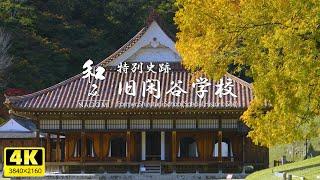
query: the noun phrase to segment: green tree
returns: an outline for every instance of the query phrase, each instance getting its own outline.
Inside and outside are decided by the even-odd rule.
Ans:
[[[144,26],[146,20],[150,9],[152,8],[157,10],[169,24],[173,21],[174,11],[173,0],[158,1],[154,0],[131,0],[127,1],[115,0],[66,0],[44,1],[22,0],[24,1],[8,0],[4,0],[0,2],[0,26],[12,35],[12,45],[10,49],[10,54],[14,56],[12,64],[7,73],[9,81],[8,87],[26,89],[30,91],[34,91],[42,89],[66,79],[80,72],[83,63],[88,59],[92,59],[97,63],[108,56],[127,41]],[[170,26],[174,33],[175,26]]]
[[[319,57],[320,37],[320,0],[275,0],[271,1],[259,0],[215,0],[211,1],[197,0],[177,0],[178,11],[175,17],[175,21],[178,26],[177,43],[177,48],[181,55],[185,66],[194,71],[202,71],[214,79],[218,79],[228,71],[231,64],[236,72],[243,71],[253,79],[254,99],[242,117],[244,121],[251,129],[249,135],[255,143],[267,146],[271,146],[277,143],[286,143],[316,135],[319,126],[314,126],[319,123],[315,118],[320,115],[320,61]]]

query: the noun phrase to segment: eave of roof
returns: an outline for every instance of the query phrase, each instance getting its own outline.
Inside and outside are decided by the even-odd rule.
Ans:
[[[13,105],[15,110],[21,110],[25,109],[34,110],[49,110],[72,111],[80,109],[80,110],[101,110],[128,109],[132,110],[137,109],[153,109],[164,110],[167,108],[176,109],[174,108],[195,109],[239,109],[246,108],[252,99],[252,89],[249,83],[242,81],[235,77],[229,74],[224,76],[224,81],[229,78],[234,79],[234,93],[239,97],[224,96],[220,98],[215,95],[216,87],[216,82],[211,82],[212,84],[207,88],[208,92],[202,100],[195,93],[190,84],[192,77],[191,73],[184,71],[171,72],[170,74],[165,74],[161,73],[157,74],[150,73],[134,74],[136,73],[120,74],[115,71],[107,71],[105,75],[106,79],[100,83],[101,88],[100,91],[101,95],[97,97],[91,97],[87,96],[89,86],[86,80],[80,79],[71,84],[68,84],[62,87],[40,95],[15,102]],[[157,79],[160,81],[161,90],[160,94],[162,98],[158,99],[149,94],[142,96],[142,89],[137,89],[137,95],[132,97],[118,91],[119,84],[128,79],[133,80],[140,84],[150,78]],[[166,93],[167,90],[171,88],[170,82],[178,79],[185,83],[181,86],[188,93],[180,95],[182,97],[176,97]],[[93,103],[91,102],[103,102],[108,104],[92,107],[85,102]],[[139,103],[143,101],[143,105]]]
[[[0,139],[21,139],[32,138],[36,138],[36,133],[34,132],[0,132]]]

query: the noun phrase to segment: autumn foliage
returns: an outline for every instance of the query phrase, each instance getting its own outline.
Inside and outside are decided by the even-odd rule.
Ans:
[[[210,1],[202,0],[178,0],[177,5],[179,9],[175,17],[175,21],[178,26],[179,31],[177,35],[178,40],[176,46],[182,57],[184,65],[188,68],[195,71],[202,71],[214,79],[218,79],[229,70],[230,65],[236,66],[235,71],[245,71],[247,76],[252,77],[255,97],[247,111],[243,114],[242,119],[252,129],[249,135],[255,143],[270,146],[281,143],[287,143],[296,140],[318,135],[320,122],[315,117],[320,115],[320,60],[319,56],[320,38],[320,0],[275,0],[271,1],[259,0],[214,0]]]

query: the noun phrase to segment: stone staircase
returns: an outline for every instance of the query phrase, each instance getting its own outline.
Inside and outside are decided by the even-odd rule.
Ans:
[[[161,165],[159,164],[143,164],[145,165],[141,165],[140,168],[140,173],[143,174],[161,174]]]

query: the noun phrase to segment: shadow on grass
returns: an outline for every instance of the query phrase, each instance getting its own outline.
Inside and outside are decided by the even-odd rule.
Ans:
[[[282,172],[290,172],[298,170],[302,170],[315,167],[320,166],[320,163],[315,164],[306,166],[298,167],[287,170],[281,171]],[[308,148],[308,155],[306,155],[310,158],[320,155],[320,151],[316,151],[311,143],[310,146]]]

